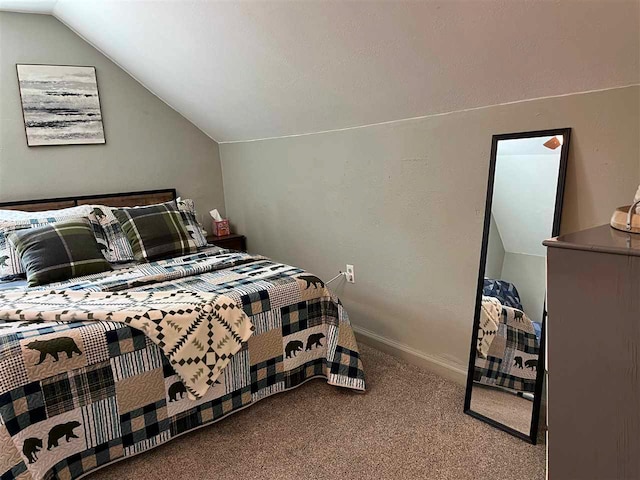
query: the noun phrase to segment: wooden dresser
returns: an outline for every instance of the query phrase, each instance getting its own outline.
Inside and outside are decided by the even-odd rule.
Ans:
[[[580,232],[561,236],[543,243],[547,246],[548,316],[548,478],[552,480],[571,480],[640,479],[640,235],[619,232],[605,225]]]

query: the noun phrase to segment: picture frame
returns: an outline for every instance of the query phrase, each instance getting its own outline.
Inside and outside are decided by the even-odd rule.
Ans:
[[[16,64],[16,68],[26,137],[28,146],[106,144],[97,79],[96,68],[91,66],[34,64]]]

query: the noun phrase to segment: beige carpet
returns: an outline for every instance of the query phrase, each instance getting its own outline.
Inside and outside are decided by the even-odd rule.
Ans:
[[[369,388],[365,395],[329,386],[322,380],[313,380],[297,389],[268,398],[215,424],[185,435],[153,450],[110,466],[89,476],[89,480],[156,479],[186,480],[213,479],[263,479],[267,480],[338,479],[469,479],[532,480],[544,478],[545,446],[532,446],[462,413],[464,389],[460,386],[366,346],[360,346]]]
[[[471,406],[471,410],[484,415],[528,435],[530,434],[532,414],[533,414],[533,401],[519,397],[512,393],[496,388],[475,384],[473,388]]]

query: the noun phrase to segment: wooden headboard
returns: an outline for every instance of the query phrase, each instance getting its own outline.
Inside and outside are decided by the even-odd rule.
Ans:
[[[148,205],[166,202],[176,199],[176,189],[163,189],[159,190],[144,191],[121,193],[79,196],[37,200],[32,200],[9,202],[0,202],[0,209],[31,211],[36,211],[53,210],[89,204],[105,205],[113,207],[127,207],[143,205]]]

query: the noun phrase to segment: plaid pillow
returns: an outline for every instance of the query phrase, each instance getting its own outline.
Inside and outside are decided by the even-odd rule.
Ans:
[[[206,238],[207,234],[197,219],[197,213],[195,207],[194,201],[190,199],[181,199],[179,196],[176,200],[177,205],[185,225],[186,229],[198,248],[206,246],[208,243]]]
[[[15,248],[26,271],[29,286],[36,286],[80,276],[103,272],[112,270],[110,264],[106,261],[94,236],[93,228],[87,219],[80,219],[58,222],[36,228],[18,230],[9,234],[8,239]]]
[[[88,219],[92,226],[94,235],[106,258],[109,249],[107,239],[97,219],[93,214],[91,208],[87,206],[81,206],[64,209],[39,212],[31,212],[7,210],[0,210],[0,279],[24,274],[25,270],[14,247],[8,242],[7,237],[10,233],[17,230],[35,228],[54,223],[58,221]]]
[[[123,208],[112,211],[121,224],[123,231],[132,247],[134,258],[139,261],[146,261],[160,258],[184,255],[196,252],[197,248],[194,241],[188,233],[176,204],[172,201],[162,204],[141,207]]]
[[[109,248],[105,253],[105,257],[112,263],[130,262],[134,260],[134,255],[128,239],[124,232],[120,223],[114,214],[114,211],[119,209],[107,206],[99,205],[91,205],[93,211],[100,225]],[[197,220],[197,215],[193,201],[189,199],[182,199],[178,198],[176,202],[184,224],[189,234],[198,248],[203,247],[207,245],[206,234]],[[172,202],[166,203],[175,209],[176,203]]]

